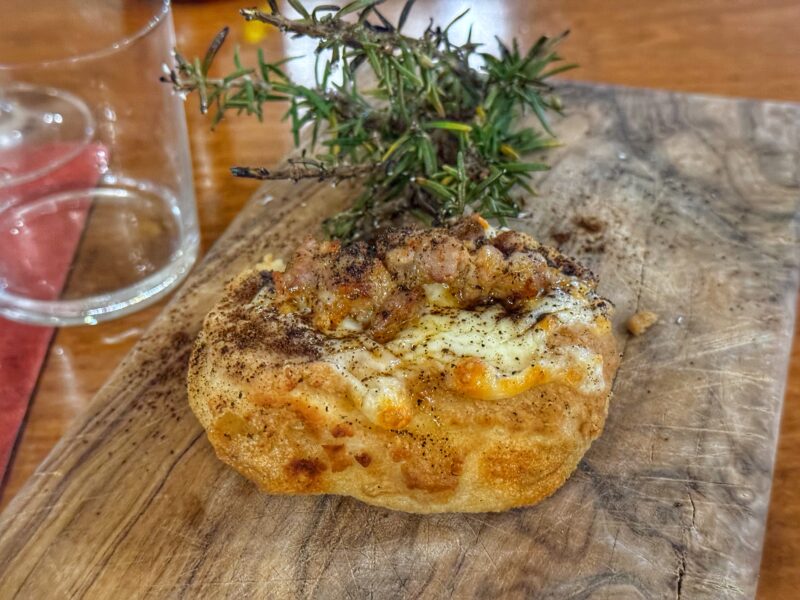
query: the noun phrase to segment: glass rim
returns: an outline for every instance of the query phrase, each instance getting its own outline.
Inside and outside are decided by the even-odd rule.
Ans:
[[[199,242],[190,247],[176,260],[132,285],[114,291],[68,300],[40,300],[27,298],[9,293],[0,292],[0,316],[16,321],[34,325],[54,327],[65,327],[79,325],[93,325],[138,311],[156,302],[175,289],[176,285],[187,278],[197,260],[199,246]],[[181,264],[185,267],[164,278],[164,274],[173,264]]]
[[[94,60],[112,55],[123,50],[138,40],[144,37],[162,23],[170,11],[171,0],[160,0],[160,8],[156,10],[146,24],[137,30],[108,46],[95,50],[67,57],[36,61],[23,62],[12,64],[0,62],[0,72],[22,69],[29,69],[33,67],[42,68]]]
[[[83,152],[93,139],[96,129],[96,122],[89,108],[76,96],[70,92],[47,86],[37,86],[22,82],[14,82],[0,90],[0,99],[3,95],[2,91],[29,90],[38,90],[49,96],[62,98],[68,100],[81,114],[85,120],[85,125],[82,138],[74,141],[74,147],[46,164],[32,171],[11,178],[7,181],[0,179],[0,191],[19,186],[36,179],[70,162]],[[0,202],[0,214],[6,207]]]
[[[0,315],[20,322],[57,327],[88,324],[93,325],[99,322],[125,315],[153,303],[168,293],[187,276],[198,256],[200,247],[199,237],[188,236],[189,244],[174,251],[165,265],[141,279],[120,288],[70,299],[57,298],[51,299],[32,298],[0,287]],[[51,194],[28,205],[0,206],[0,221],[21,216],[30,211],[35,211],[42,203],[59,203],[77,198],[92,197],[92,204],[95,196],[116,196],[116,190],[93,186],[65,190]],[[101,182],[113,185],[135,185],[135,180],[112,177]],[[181,267],[175,271],[175,264]]]

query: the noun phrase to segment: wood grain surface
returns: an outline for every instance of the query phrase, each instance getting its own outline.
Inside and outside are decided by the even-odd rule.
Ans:
[[[747,598],[755,592],[790,344],[798,277],[797,237],[800,173],[800,110],[798,106],[590,86],[565,86],[569,115],[555,125],[566,145],[551,156],[555,167],[537,182],[541,195],[524,226],[547,242],[583,216],[604,222],[600,234],[576,228],[564,248],[587,261],[601,277],[601,292],[615,300],[617,330],[625,342],[606,431],[564,487],[541,505],[499,514],[418,516],[377,509],[344,497],[269,497],[219,462],[186,405],[185,363],[202,318],[230,276],[268,251],[286,257],[299,238],[349,197],[348,186],[271,184],[252,200],[70,430],[0,519],[0,596],[177,597],[540,597]],[[662,321],[642,338],[625,338],[621,322],[642,308],[660,313]]]
[[[568,27],[573,31],[563,50],[568,57],[582,63],[574,77],[633,85],[751,97],[800,100],[800,79],[796,78],[800,55],[800,40],[796,25],[800,20],[800,4],[792,0],[711,0],[704,2],[678,0],[667,3],[633,0],[617,0],[612,11],[600,0],[482,1],[476,31],[486,39],[501,25],[505,36],[517,35],[528,42],[539,32],[556,32]],[[82,413],[104,381],[162,308],[164,303],[125,318],[92,328],[60,330],[54,341],[0,505],[5,507],[73,421]],[[275,164],[290,147],[290,137],[273,110],[261,127],[247,120],[231,121],[211,134],[190,101],[189,118],[199,211],[205,248],[218,237],[254,190],[252,182],[231,179],[226,168],[231,164]],[[800,465],[800,347],[794,346],[758,597],[791,597],[800,585]],[[188,54],[201,54],[214,33],[223,25],[232,25],[232,39],[242,41],[242,29],[235,11],[242,3],[237,0],[177,3],[174,8],[179,44]],[[418,1],[419,12],[443,18],[457,14],[462,8],[460,1]],[[263,43],[271,57],[289,52],[278,35],[267,35]],[[230,47],[221,58],[229,61]]]

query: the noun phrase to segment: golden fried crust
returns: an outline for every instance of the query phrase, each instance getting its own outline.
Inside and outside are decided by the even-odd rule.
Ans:
[[[474,357],[460,356],[448,367],[437,357],[392,362],[402,375],[402,402],[388,402],[371,414],[352,377],[367,379],[362,366],[344,369],[330,358],[346,343],[329,332],[321,332],[307,315],[279,310],[270,300],[276,296],[273,272],[255,267],[230,283],[224,298],[208,315],[191,357],[188,381],[190,404],[220,458],[270,493],[348,495],[378,506],[417,513],[498,511],[537,502],[553,493],[570,475],[589,446],[602,431],[618,357],[608,321],[609,304],[594,296],[591,284],[582,292],[594,313],[591,323],[539,318],[535,326],[547,340],[547,352],[558,352],[559,348],[577,348],[595,360],[599,380],[590,386],[577,383],[584,377],[571,362],[555,374],[525,382],[523,391],[504,396],[496,385],[490,399],[483,399],[486,365]],[[392,346],[390,342],[369,338],[368,331],[351,336],[376,356]]]

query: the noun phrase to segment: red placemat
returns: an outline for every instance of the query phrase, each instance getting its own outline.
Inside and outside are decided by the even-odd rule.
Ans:
[[[55,329],[17,323],[0,317],[0,494],[3,490],[10,468],[14,449],[20,437],[31,399]],[[33,282],[46,281],[48,285],[37,290],[36,297],[40,299],[54,299],[59,296],[68,276],[70,266],[80,241],[90,204],[87,199],[86,205],[68,219],[53,219],[47,222],[43,231],[37,223],[37,232],[21,245],[20,240],[3,237],[7,232],[0,232],[0,255],[7,268],[15,269],[15,274]],[[0,188],[0,206],[11,204],[18,206],[28,204],[50,193],[93,186],[107,165],[107,150],[99,144],[91,144],[69,161],[41,178],[12,187]],[[63,154],[64,147],[49,145],[0,156],[0,166],[11,172],[25,165],[43,163],[48,155]]]

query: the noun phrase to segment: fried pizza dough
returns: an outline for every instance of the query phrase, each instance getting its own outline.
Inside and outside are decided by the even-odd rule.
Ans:
[[[448,228],[387,230],[370,243],[303,242],[286,266],[270,258],[232,280],[219,304],[208,314],[191,359],[188,379],[189,401],[219,458],[272,494],[345,494],[374,505],[416,513],[499,511],[536,502],[551,494],[566,481],[604,425],[618,357],[610,323],[611,303],[595,293],[596,279],[584,266],[520,232],[492,229],[481,217],[469,217]]]

